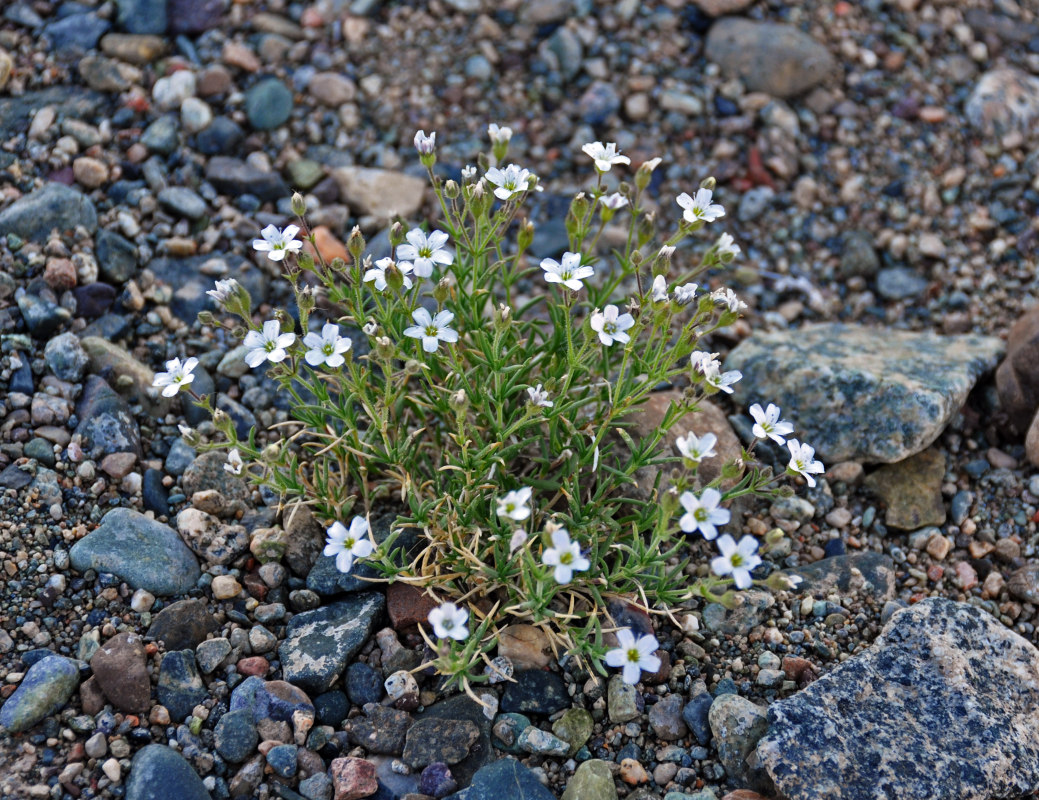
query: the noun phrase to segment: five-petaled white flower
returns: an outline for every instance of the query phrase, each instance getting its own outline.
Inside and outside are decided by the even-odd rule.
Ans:
[[[704,382],[709,386],[715,389],[729,394],[733,393],[732,385],[742,379],[742,373],[737,370],[732,370],[721,373],[717,361],[702,368],[704,376]]]
[[[528,190],[531,173],[515,164],[508,164],[504,170],[495,167],[488,170],[485,177],[488,182],[497,187],[494,191],[495,196],[502,200],[507,200],[515,194],[519,194]]]
[[[448,326],[454,318],[454,314],[446,310],[440,311],[432,317],[427,309],[420,307],[413,312],[413,320],[416,324],[403,330],[404,335],[413,338],[421,339],[424,351],[430,353],[434,352],[438,349],[439,341],[451,343],[458,341],[458,333]]]
[[[468,609],[458,608],[454,603],[446,602],[438,607],[431,610],[428,616],[428,620],[433,627],[435,635],[442,639],[450,638],[461,641],[467,638],[469,634],[466,624],[469,614]]]
[[[717,526],[725,524],[729,522],[731,514],[729,510],[718,507],[721,500],[721,493],[716,489],[707,487],[699,499],[692,492],[684,491],[678,499],[687,512],[680,519],[679,524],[681,529],[687,533],[692,533],[698,530],[702,533],[705,539],[712,540],[718,536]]]
[[[478,171],[476,167],[472,165],[467,165],[461,169],[461,176],[464,182],[468,182],[474,180]]]
[[[166,362],[166,372],[156,373],[154,377],[153,386],[163,389],[161,393],[163,397],[173,397],[190,384],[195,378],[192,372],[199,362],[197,358],[192,357],[187,359],[182,363],[178,357]]]
[[[375,289],[380,292],[385,291],[388,285],[387,280],[387,272],[395,268],[401,275],[404,289],[410,289],[412,285],[411,278],[407,275],[413,270],[413,265],[408,261],[394,262],[392,258],[385,257],[375,262],[373,266],[367,269],[363,277],[363,282],[374,282]]]
[[[718,353],[708,353],[704,351],[693,351],[690,356],[690,360],[691,366],[694,371],[703,374],[712,369],[720,368],[720,364],[717,359]]]
[[[551,283],[560,283],[573,291],[577,291],[583,288],[583,279],[590,277],[594,274],[594,268],[590,266],[581,266],[581,253],[565,252],[562,257],[562,263],[550,258],[546,258],[541,261],[540,267],[545,273],[545,281]]]
[[[423,130],[418,130],[414,137],[414,145],[419,154],[424,155],[431,154],[435,148],[436,133],[432,132],[427,136]]]
[[[545,549],[542,555],[542,561],[545,565],[554,567],[554,580],[561,585],[569,583],[575,571],[584,571],[589,569],[591,565],[588,559],[582,555],[578,543],[571,541],[568,531],[564,528],[557,528],[551,535],[553,547]]]
[[[553,407],[554,403],[549,397],[548,393],[542,388],[542,384],[539,384],[535,387],[527,387],[527,392],[529,396],[529,402],[533,405],[548,408]]]
[[[718,455],[713,448],[717,443],[717,438],[715,434],[709,432],[698,438],[694,432],[690,432],[684,437],[676,437],[676,445],[684,460],[698,465],[703,459]]]
[[[725,215],[725,211],[722,205],[712,203],[713,192],[709,189],[699,188],[693,198],[687,193],[682,193],[676,199],[677,204],[683,208],[683,217],[688,223],[693,223],[699,220],[706,222],[711,222]]]
[[[620,314],[616,305],[609,304],[601,312],[596,310],[590,321],[590,326],[597,334],[603,345],[609,346],[616,342],[626,343],[630,341],[630,336],[626,331],[634,325],[634,318],[628,313]]]
[[[531,487],[523,487],[519,489],[507,492],[503,497],[497,498],[496,514],[517,521],[525,520],[531,515],[531,510],[528,504],[532,493]]]
[[[233,279],[219,280],[215,281],[215,288],[206,292],[206,294],[214,299],[219,306],[224,306],[229,298],[236,294],[240,287],[237,281]]]
[[[653,301],[658,302],[667,302],[669,292],[665,277],[661,274],[654,277],[651,291]]]
[[[604,195],[599,198],[604,207],[612,211],[616,211],[628,205],[628,199],[618,192],[614,193],[609,195]]]
[[[689,283],[675,288],[674,293],[675,301],[682,305],[686,305],[694,299],[695,293],[698,287],[697,283]]]
[[[790,473],[803,475],[810,487],[814,487],[817,483],[811,474],[822,474],[825,470],[824,465],[814,458],[815,454],[815,449],[807,444],[802,444],[796,439],[790,439],[786,443],[791,454],[791,458],[787,468]]]
[[[243,343],[248,350],[245,356],[245,360],[249,367],[254,368],[259,366],[265,361],[276,363],[284,360],[287,356],[286,348],[290,346],[295,340],[295,334],[290,332],[282,333],[280,323],[276,320],[269,320],[264,322],[262,331],[251,330],[247,333]]]
[[[223,469],[235,475],[241,475],[244,467],[244,463],[238,448],[232,448],[228,453],[227,458],[227,462],[223,465]]]
[[[731,535],[725,534],[718,538],[717,542],[721,555],[711,560],[711,569],[718,576],[732,575],[737,589],[748,589],[752,583],[751,571],[761,563],[761,559],[756,553],[759,543],[751,536],[745,534],[737,544]]]
[[[642,635],[637,640],[629,628],[624,628],[615,632],[619,646],[607,652],[604,659],[609,667],[623,667],[622,678],[626,684],[634,685],[638,683],[642,671],[654,673],[661,668],[661,659],[654,654],[659,648],[659,642],[653,634]]]
[[[780,445],[785,443],[785,437],[794,431],[793,425],[787,421],[780,420],[781,408],[770,402],[764,411],[759,403],[755,403],[749,409],[750,414],[755,421],[752,431],[757,438],[770,438]]]
[[[740,299],[732,289],[726,287],[714,291],[711,295],[713,300],[726,306],[729,312],[736,313],[746,308],[746,304]]]
[[[326,544],[323,552],[325,556],[335,557],[336,567],[340,572],[349,573],[355,560],[368,557],[374,552],[375,548],[369,537],[369,525],[366,519],[360,516],[355,516],[350,525],[349,529],[340,522],[336,521],[326,530]]]
[[[410,262],[413,266],[414,274],[420,277],[429,278],[432,274],[434,264],[450,265],[453,261],[453,255],[443,247],[449,239],[448,234],[438,230],[427,234],[416,228],[408,231],[406,235],[407,243],[397,246],[397,258],[402,262]]]
[[[339,328],[337,324],[329,322],[323,325],[321,333],[313,332],[307,333],[303,340],[304,345],[309,348],[305,355],[306,362],[312,366],[318,366],[323,364],[331,368],[336,368],[345,364],[345,359],[342,354],[349,350],[352,344],[351,339],[339,336]]]
[[[610,142],[604,145],[601,140],[583,145],[582,151],[594,160],[596,169],[601,173],[608,172],[614,164],[630,164],[630,158],[619,154],[616,143]]]
[[[278,262],[284,259],[287,253],[299,251],[303,246],[303,242],[293,238],[301,230],[295,225],[289,225],[283,230],[279,230],[276,225],[270,224],[261,231],[262,239],[255,239],[252,244],[255,251],[266,252],[268,259]]]
[[[717,254],[722,260],[731,260],[741,252],[740,246],[734,243],[733,237],[728,233],[722,233],[716,244]]]
[[[494,144],[501,144],[508,143],[511,139],[513,132],[511,128],[507,126],[500,126],[495,123],[490,123],[487,130],[490,141]]]

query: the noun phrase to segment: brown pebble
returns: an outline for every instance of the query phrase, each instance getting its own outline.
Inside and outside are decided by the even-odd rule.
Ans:
[[[120,479],[129,474],[133,469],[136,464],[137,459],[135,453],[124,452],[119,453],[112,453],[106,456],[101,460],[100,465],[101,469],[113,478]]]
[[[267,673],[269,669],[269,662],[263,656],[253,656],[241,659],[237,662],[236,669],[241,675],[264,677]]]
[[[226,64],[237,67],[247,72],[256,72],[261,68],[262,63],[258,56],[247,46],[233,41],[226,41],[223,46],[221,60]]]
[[[928,541],[926,548],[927,553],[937,560],[941,561],[946,557],[952,548],[953,544],[951,540],[943,535],[939,533],[932,536]]]
[[[44,280],[48,286],[56,291],[63,291],[74,288],[77,284],[77,274],[75,266],[69,258],[51,258],[47,262],[44,272]]]
[[[621,761],[620,768],[620,776],[623,781],[631,785],[638,785],[649,781],[649,776],[644,767],[637,760],[630,758],[626,758]]]
[[[221,65],[217,64],[206,68],[197,75],[196,92],[199,97],[209,97],[215,95],[226,94],[232,88],[232,78],[230,72]]]
[[[1005,584],[1005,580],[1002,574],[996,570],[992,570],[985,579],[982,585],[982,594],[985,599],[994,599],[999,596]]]
[[[1018,465],[1017,459],[996,447],[990,447],[986,453],[987,459],[992,466],[996,468],[1009,469],[1016,469]]]
[[[98,159],[85,156],[74,159],[73,164],[73,173],[77,182],[88,188],[98,188],[109,180],[109,169],[107,165]]]

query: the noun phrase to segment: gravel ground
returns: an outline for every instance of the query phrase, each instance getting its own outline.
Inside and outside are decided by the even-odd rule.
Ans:
[[[324,602],[300,568],[259,568],[255,541],[275,523],[273,506],[187,448],[176,427],[190,411],[148,396],[151,373],[170,357],[198,356],[237,423],[267,426],[287,417],[272,383],[223,360],[232,343],[193,321],[212,279],[234,273],[272,308],[287,298],[272,266],[251,252],[250,242],[264,224],[287,222],[290,189],[304,188],[331,249],[358,223],[372,242],[386,239],[379,193],[347,189],[358,167],[386,170],[394,186],[422,173],[410,143],[416,128],[436,129],[444,174],[456,174],[483,146],[489,121],[514,129],[510,159],[536,170],[546,190],[537,200],[535,255],[559,253],[566,198],[588,178],[585,141],[616,141],[635,163],[662,156],[653,188],[666,218],[678,211],[669,199],[714,174],[727,229],[744,250],[732,274],[710,279],[734,284],[751,308],[715,349],[727,351],[749,335],[831,320],[913,331],[1007,337],[1011,323],[1036,304],[1038,87],[1026,81],[1016,103],[970,104],[984,76],[1004,67],[1039,75],[1039,11],[1015,2],[653,2],[580,0],[266,3],[190,0],[51,3],[5,3],[0,20],[0,221],[0,348],[0,698],[10,698],[32,665],[51,652],[87,661],[116,634],[139,633],[154,697],[135,712],[75,693],[29,732],[0,739],[0,791],[8,797],[152,797],[128,777],[147,744],[177,743],[213,797],[328,797],[396,797],[420,787],[393,769],[395,723],[361,710],[366,698],[380,703],[386,666],[413,667],[421,645],[406,617],[414,598],[389,598],[390,634],[364,637],[344,686],[320,692],[316,723],[268,725],[242,758],[227,758],[233,692],[247,673],[279,680],[292,619]],[[871,645],[896,609],[934,596],[975,603],[1034,644],[1039,616],[1039,562],[1035,554],[1039,483],[988,373],[936,440],[937,471],[913,462],[896,474],[944,509],[940,518],[904,531],[890,519],[915,499],[882,494],[875,467],[852,459],[835,465],[806,502],[740,506],[744,529],[759,536],[778,526],[790,536],[770,558],[776,568],[816,567],[814,590],[749,601],[737,619],[711,624],[713,611],[696,607],[697,633],[656,626],[668,664],[640,689],[629,718],[619,689],[562,661],[559,687],[533,686],[528,723],[555,733],[566,708],[586,708],[594,723],[574,752],[554,755],[547,739],[515,752],[557,798],[581,762],[602,759],[614,786],[569,798],[701,798],[756,786],[754,775],[732,768],[695,697],[733,693],[763,705],[793,694]],[[159,599],[100,569],[74,570],[69,550],[116,507],[145,512],[175,527],[183,508],[206,510],[217,534],[200,578]],[[768,68],[739,61],[770,38],[756,28],[727,51],[709,35],[723,6],[744,19],[785,23],[809,36],[817,49]],[[430,761],[451,760],[451,746],[476,752],[453,768],[459,778],[478,768],[490,725],[450,715]],[[195,649],[208,636],[231,645],[207,673],[164,685],[172,653]],[[179,648],[158,645],[150,629],[163,609],[190,595],[205,611],[178,609],[175,629],[202,631]],[[328,785],[310,777],[349,757],[375,765],[383,794],[347,795],[362,780],[339,763]],[[14,219],[13,211],[46,182],[72,186],[89,204],[64,193]],[[102,447],[90,423],[107,412],[127,447]],[[875,582],[839,583],[851,564],[883,573]],[[536,642],[513,652],[515,663],[545,666]],[[381,743],[367,748],[356,725],[372,718]],[[119,406],[98,375],[132,401]],[[433,683],[423,680],[419,701],[431,706]]]

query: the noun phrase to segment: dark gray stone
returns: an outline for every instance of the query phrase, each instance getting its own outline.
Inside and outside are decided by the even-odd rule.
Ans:
[[[322,554],[318,556],[307,576],[307,588],[323,597],[327,597],[370,589],[372,584],[370,579],[379,577],[380,573],[368,564],[356,561],[349,573],[340,572],[336,566],[334,557],[327,557]],[[388,513],[372,520],[372,536],[376,543],[382,543],[390,534],[390,525],[397,516]],[[412,528],[404,528],[395,541],[394,549],[401,548],[407,553],[411,553],[418,542],[418,532]]]
[[[710,727],[708,714],[714,699],[706,691],[693,697],[684,707],[682,713],[682,718],[701,746],[708,746],[713,736]]]
[[[151,34],[162,35],[166,33],[167,25],[167,0],[116,0],[117,12],[117,23],[122,30],[134,34]]]
[[[71,320],[71,315],[68,310],[49,299],[38,295],[19,290],[16,294],[16,301],[20,312],[31,334],[38,338],[47,338],[54,334],[60,327]]]
[[[881,797],[902,800],[925,798],[1020,797],[1039,790],[1039,668],[1039,650],[980,608],[942,598],[929,598],[894,614],[874,644],[793,696],[773,703],[768,710],[769,730],[755,751],[782,795],[792,800],[863,800]]]
[[[530,669],[515,671],[513,681],[506,684],[500,707],[502,712],[509,712],[550,714],[570,706],[571,699],[566,689],[566,684],[558,674],[542,670]]]
[[[19,465],[11,463],[0,474],[0,487],[11,489],[19,489],[23,488],[31,483],[33,479],[32,473],[26,470],[21,469]]]
[[[319,693],[329,690],[378,625],[382,624],[385,613],[385,596],[379,591],[358,594],[316,610],[297,614],[289,623],[286,630],[286,638],[279,648],[284,679],[309,691]]]
[[[881,600],[888,600],[894,597],[896,587],[894,562],[886,554],[874,552],[861,552],[822,559],[811,564],[790,569],[785,572],[802,577],[803,582],[798,588],[798,592],[808,592],[817,596],[824,596],[834,592],[844,597],[852,595],[871,596]]]
[[[168,211],[194,221],[201,219],[207,213],[207,206],[205,200],[189,187],[173,186],[162,189],[158,194],[158,202]]]
[[[543,785],[530,770],[515,759],[508,757],[487,765],[476,772],[470,785],[464,792],[465,800],[527,800],[555,800],[553,793]]]
[[[251,676],[236,687],[232,693],[230,706],[231,710],[246,709],[252,714],[252,719],[258,723],[264,719],[291,722],[294,713],[299,711],[309,715],[314,713],[314,705],[303,690],[283,680],[265,681],[255,676]]]
[[[104,516],[99,527],[75,543],[70,551],[71,565],[80,572],[90,569],[115,574],[135,588],[143,588],[158,596],[181,594],[191,589],[200,577],[199,565],[194,555],[172,528],[133,510],[117,507]]]
[[[491,734],[492,722],[486,716],[484,707],[465,694],[458,694],[434,704],[414,716],[419,720],[429,718],[467,720],[476,725],[479,730],[479,738],[471,747],[468,757],[451,766],[452,774],[461,785],[469,784],[476,772],[496,756],[491,743]]]
[[[49,655],[32,664],[17,688],[0,709],[0,727],[10,734],[20,733],[34,726],[48,716],[64,708],[79,684],[79,669],[75,661],[58,655]]]
[[[743,408],[754,402],[775,402],[824,463],[848,460],[891,463],[902,460],[930,446],[964,402],[975,381],[996,364],[1005,346],[1001,339],[978,336],[947,336],[842,324],[824,324],[754,335],[743,341],[726,358],[725,370],[741,370],[744,378],[735,385],[734,401]]]
[[[53,228],[66,233],[81,225],[92,234],[97,228],[97,216],[93,203],[86,195],[60,183],[48,183],[42,188],[34,191],[16,201],[0,213],[0,229],[6,233],[13,233],[22,238],[45,242]]]
[[[362,662],[355,662],[348,667],[345,679],[347,696],[352,703],[362,706],[368,703],[378,703],[384,695],[383,678],[379,671]]]
[[[201,265],[215,258],[221,259],[227,264],[228,272],[224,277],[235,279],[249,292],[254,308],[266,298],[267,280],[260,270],[238,255],[217,253],[185,258],[155,258],[147,265],[157,278],[174,289],[174,296],[170,306],[172,313],[188,324],[195,324],[198,313],[204,310],[216,311],[217,307],[214,300],[205,293],[214,287],[214,279],[203,276],[200,271]]]
[[[104,279],[112,283],[121,284],[133,277],[137,268],[137,249],[135,245],[117,233],[102,228],[95,237],[95,255],[97,259],[100,273]]]
[[[148,468],[144,473],[142,485],[142,499],[146,509],[165,516],[169,511],[169,495],[163,483],[164,475],[161,470]]]
[[[94,374],[86,378],[82,394],[75,410],[80,422],[75,431],[83,437],[85,451],[93,458],[119,452],[131,452],[141,456],[140,433],[136,422],[125,400],[112,389],[105,380]]]
[[[180,722],[190,715],[194,707],[206,699],[207,693],[198,671],[193,651],[189,650],[181,650],[166,653],[162,658],[156,692],[158,701],[167,708],[173,721]]]
[[[195,34],[202,33],[218,26],[228,5],[225,0],[168,0],[168,9],[170,21],[170,32],[174,34]]]
[[[243,194],[251,194],[264,201],[275,201],[285,198],[291,193],[281,176],[277,172],[261,170],[239,159],[223,156],[216,156],[209,160],[206,169],[206,178],[219,192],[233,197]]]
[[[52,338],[46,345],[44,355],[50,369],[59,379],[73,383],[77,383],[81,381],[89,364],[89,357],[81,345],[78,337],[72,333],[65,333]]]
[[[72,53],[81,54],[97,47],[98,41],[112,27],[108,21],[100,18],[96,13],[75,14],[59,19],[46,25],[44,33],[51,43],[51,50],[63,55]]]
[[[0,134],[5,138],[18,134],[24,134],[37,110],[48,105],[55,106],[63,119],[86,119],[92,117],[106,101],[105,95],[81,86],[60,85],[33,91],[28,91],[18,97],[6,96],[0,106]],[[0,213],[0,221],[4,217]],[[6,232],[6,228],[0,228]]]
[[[211,123],[203,130],[198,133],[195,140],[197,150],[205,155],[215,156],[220,155],[229,155],[236,152],[245,135],[240,126],[228,117],[219,116],[213,119]]]
[[[183,756],[165,745],[152,744],[143,748],[134,756],[126,786],[126,800],[171,800],[171,789],[175,788],[177,800],[212,800],[201,779]]]
[[[140,142],[152,152],[169,155],[179,146],[179,128],[177,119],[175,115],[163,115],[152,122],[141,136]]]
[[[206,640],[207,636],[219,629],[219,625],[208,609],[205,601],[197,598],[188,598],[168,605],[155,615],[146,635],[151,640],[163,642],[166,651],[193,649]]]
[[[214,731],[214,741],[217,752],[226,760],[232,763],[239,763],[248,759],[255,750],[259,742],[259,735],[250,711],[244,708],[228,712],[221,717]]]
[[[403,754],[403,760],[410,768],[420,768],[436,762],[454,764],[463,760],[468,754],[472,745],[479,739],[480,731],[476,724],[470,721],[447,718],[424,717],[418,720],[408,729]]]

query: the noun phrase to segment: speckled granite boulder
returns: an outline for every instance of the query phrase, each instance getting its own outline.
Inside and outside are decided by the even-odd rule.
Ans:
[[[923,450],[935,440],[964,401],[978,378],[996,365],[1005,345],[998,338],[975,336],[943,336],[852,325],[822,324],[752,336],[740,344],[726,359],[725,370],[742,370],[744,378],[736,386],[734,399],[745,407],[755,402],[773,402],[782,407],[783,417],[793,423],[801,439],[815,446],[818,457],[828,464],[848,460],[894,463]]]
[[[769,730],[755,750],[781,795],[791,800],[919,800],[924,797],[963,800],[1020,797],[1039,788],[1039,650],[975,606],[931,597],[894,615],[872,647],[841,665],[794,696],[772,704],[768,710]]]

